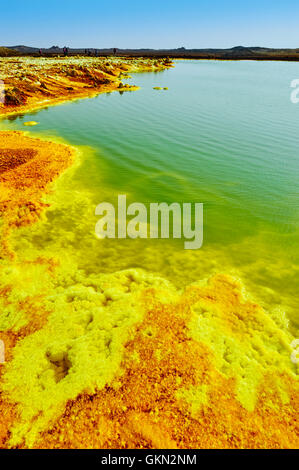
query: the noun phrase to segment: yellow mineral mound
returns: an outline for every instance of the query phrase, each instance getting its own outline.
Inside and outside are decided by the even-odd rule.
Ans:
[[[47,190],[50,183],[65,169],[71,164],[74,154],[74,149],[65,145],[30,137],[18,131],[11,131],[9,132],[0,132],[0,214],[3,218],[2,235],[2,245],[5,244],[7,232],[12,226],[16,227],[34,222],[46,205],[42,201],[42,196]]]
[[[177,291],[171,284],[145,272],[134,269],[110,275],[100,275],[77,282],[75,286],[59,293],[56,299],[51,299],[53,312],[46,323],[37,332],[19,340],[14,350],[12,359],[5,367],[0,408],[7,411],[2,420],[2,447],[65,448],[287,448],[298,447],[298,433],[295,425],[298,406],[298,384],[296,380],[296,366],[290,359],[292,337],[272,320],[262,308],[244,298],[240,284],[227,276],[217,275],[207,282],[191,285],[182,292]],[[11,431],[8,439],[7,427]]]
[[[26,123],[25,121],[23,125],[26,126],[30,127],[38,125],[39,123],[35,121],[27,121]]]

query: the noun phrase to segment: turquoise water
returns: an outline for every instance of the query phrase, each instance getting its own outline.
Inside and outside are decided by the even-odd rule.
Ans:
[[[215,272],[227,272],[241,279],[252,296],[272,312],[285,312],[295,326],[299,323],[297,311],[298,298],[299,250],[298,230],[299,222],[298,178],[299,174],[299,106],[290,102],[290,82],[299,76],[299,64],[282,62],[257,62],[177,61],[174,68],[163,72],[135,74],[130,82],[140,86],[137,92],[102,94],[95,98],[80,100],[3,121],[0,128],[23,129],[23,121],[36,120],[40,124],[31,130],[33,135],[41,133],[60,136],[75,145],[92,147],[93,152],[86,150],[86,157],[69,182],[69,192],[73,188],[77,194],[88,192],[90,203],[84,214],[89,212],[83,228],[74,223],[76,216],[70,216],[70,210],[55,209],[48,214],[48,222],[30,240],[42,251],[49,243],[42,231],[49,233],[49,223],[67,227],[77,241],[67,245],[70,252],[76,250],[79,266],[92,271],[96,267],[86,259],[96,258],[97,269],[112,271],[136,265],[156,271],[180,285],[204,278]],[[103,241],[98,253],[92,255],[95,219],[93,210],[103,199],[115,202],[118,194],[128,194],[129,202],[204,202],[204,246],[196,252],[187,252],[179,241]],[[169,87],[167,91],[153,91],[154,86]]]

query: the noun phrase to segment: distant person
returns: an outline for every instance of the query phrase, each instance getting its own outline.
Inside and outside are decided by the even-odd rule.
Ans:
[[[116,55],[117,51],[117,49],[115,47],[113,50],[113,54]]]
[[[42,56],[42,49],[39,49],[39,55]]]

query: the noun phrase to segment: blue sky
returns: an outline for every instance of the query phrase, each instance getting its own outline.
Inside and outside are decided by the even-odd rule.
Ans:
[[[247,4],[240,0],[221,1],[217,0],[180,0],[164,1],[106,0],[73,0],[31,1],[18,0],[1,2],[0,13],[1,17],[0,38],[0,45],[17,45],[22,44],[40,47],[49,47],[53,45],[89,48],[115,47],[124,48],[168,48],[183,47],[190,48],[248,46],[286,47],[299,47],[299,0],[251,0]]]

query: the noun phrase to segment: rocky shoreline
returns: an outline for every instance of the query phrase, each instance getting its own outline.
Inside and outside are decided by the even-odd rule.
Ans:
[[[142,59],[79,57],[41,58],[27,57],[0,58],[0,117],[19,113],[23,113],[74,99],[94,96],[100,93],[116,91],[122,92],[138,90],[136,86],[128,84],[123,84],[123,80],[130,78],[129,74],[134,72],[161,71],[174,66],[169,59]]]

